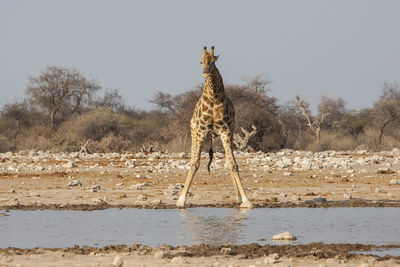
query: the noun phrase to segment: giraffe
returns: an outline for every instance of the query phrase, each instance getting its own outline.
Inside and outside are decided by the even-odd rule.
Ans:
[[[222,78],[215,64],[219,56],[214,55],[214,47],[213,45],[208,53],[206,47],[204,47],[201,59],[203,70],[202,76],[205,78],[205,82],[203,92],[196,105],[194,111],[190,124],[191,136],[191,152],[190,169],[185,182],[184,187],[176,204],[180,208],[184,208],[188,191],[194,177],[200,165],[200,152],[201,146],[206,137],[211,136],[212,139],[220,135],[225,152],[225,159],[229,168],[230,175],[233,180],[237,202],[241,203],[240,208],[252,208],[252,204],[246,196],[239,175],[239,169],[232,150],[232,140],[235,121],[235,112],[233,104],[230,99],[226,96]],[[212,147],[210,150],[210,163],[212,159]]]

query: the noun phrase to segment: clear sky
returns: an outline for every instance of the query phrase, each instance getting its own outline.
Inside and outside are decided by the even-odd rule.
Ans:
[[[149,101],[157,91],[176,94],[193,88],[202,81],[200,59],[203,45],[216,45],[216,54],[220,55],[217,65],[226,83],[243,83],[243,78],[262,74],[273,82],[271,94],[279,99],[279,103],[284,104],[298,94],[303,95],[315,107],[323,94],[333,97],[342,97],[350,108],[359,109],[372,106],[379,97],[383,81],[400,82],[400,0],[306,0],[280,1],[186,0],[157,1],[51,0],[0,0],[0,106],[23,96],[30,76],[36,76],[48,65],[72,67],[97,80],[103,88],[119,88],[128,105],[146,109],[153,108]]]

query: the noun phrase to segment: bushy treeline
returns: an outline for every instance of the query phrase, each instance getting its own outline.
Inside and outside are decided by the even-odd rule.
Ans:
[[[96,81],[87,79],[78,70],[53,66],[48,66],[39,76],[30,78],[25,98],[5,105],[1,110],[0,125],[0,151],[15,151],[28,149],[45,150],[78,151],[85,143],[92,152],[137,151],[151,145],[155,150],[188,151],[190,146],[190,133],[189,124],[195,104],[202,92],[202,85],[183,93],[175,95],[158,92],[151,101],[155,108],[150,111],[138,110],[127,105],[118,90],[106,90],[101,93],[101,87]],[[343,99],[321,96],[317,114],[312,114],[308,104],[301,96],[296,96],[288,103],[280,104],[276,98],[269,96],[271,82],[259,75],[240,85],[225,84],[225,89],[235,106],[236,112],[236,134],[242,134],[241,127],[250,131],[253,125],[257,127],[257,132],[249,141],[248,146],[254,150],[271,151],[286,148],[305,150],[337,150],[370,149],[374,150],[389,149],[400,146],[400,86],[395,83],[383,83],[381,96],[372,107],[357,111],[347,109]],[[217,149],[222,147],[217,143]]]

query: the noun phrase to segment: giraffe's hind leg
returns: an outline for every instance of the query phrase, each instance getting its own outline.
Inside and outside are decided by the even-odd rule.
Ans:
[[[222,141],[225,151],[225,155],[227,163],[229,167],[231,178],[232,176],[234,186],[236,191],[237,199],[238,203],[241,203],[240,207],[243,208],[252,208],[253,204],[250,202],[245,194],[243,187],[241,183],[237,164],[234,157],[231,144],[231,138],[228,134],[224,134],[222,135],[221,136]]]
[[[191,156],[190,169],[185,182],[184,187],[177,202],[176,201],[176,206],[180,208],[184,208],[186,200],[186,197],[193,179],[200,165],[200,151],[201,145],[203,138],[192,138],[191,152]]]
[[[235,190],[235,194],[237,203],[241,203],[242,201],[238,187],[236,180],[232,174],[231,176],[233,181],[233,185]]]

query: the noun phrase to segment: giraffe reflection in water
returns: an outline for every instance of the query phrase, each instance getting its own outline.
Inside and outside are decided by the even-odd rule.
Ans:
[[[225,213],[221,216],[215,215],[206,215],[202,216],[197,212],[190,210],[181,210],[180,214],[182,218],[183,233],[182,234],[187,236],[191,236],[192,238],[191,244],[197,245],[202,244],[218,245],[227,244],[236,244],[240,243],[240,240],[244,238],[242,231],[245,227],[244,220],[247,220],[247,212],[250,210],[238,209],[232,209],[232,213]]]

